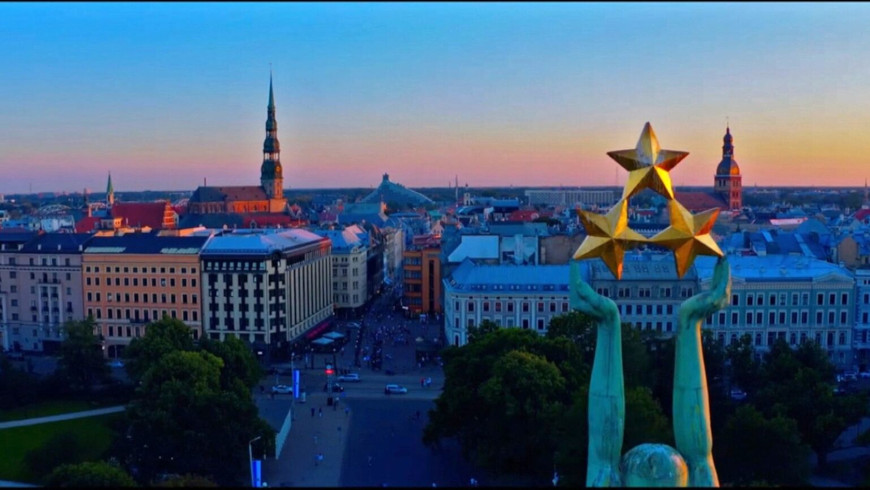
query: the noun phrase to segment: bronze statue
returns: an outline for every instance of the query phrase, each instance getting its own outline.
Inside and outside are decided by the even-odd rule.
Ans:
[[[620,459],[624,433],[625,405],[619,311],[614,301],[595,292],[580,276],[578,262],[571,262],[570,299],[572,308],[588,315],[597,322],[598,330],[590,385],[588,414],[589,434],[587,486],[718,486],[719,482],[712,456],[709,402],[701,340],[701,322],[710,315],[728,305],[731,286],[730,269],[727,261],[709,234],[718,214],[716,209],[693,215],[675,200],[668,173],[687,153],[660,149],[651,125],[646,123],[636,149],[607,153],[631,173],[622,198],[605,216],[580,211],[580,217],[589,234],[575,254],[574,259],[601,257],[616,278],[621,279],[624,250],[639,243],[655,243],[674,250],[677,275],[682,278],[698,254],[719,256],[710,288],[684,301],[678,310],[673,397],[673,415],[676,449],[663,444],[643,444],[629,451]],[[627,226],[627,199],[644,188],[651,188],[669,199],[670,227],[648,240]]]

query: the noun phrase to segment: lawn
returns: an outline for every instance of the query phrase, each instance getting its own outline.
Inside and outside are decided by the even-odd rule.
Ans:
[[[83,411],[99,408],[104,405],[81,400],[53,400],[17,408],[0,411],[0,422],[26,419],[68,413]]]
[[[65,432],[72,432],[82,441],[85,448],[84,459],[89,460],[99,460],[110,446],[115,436],[112,426],[113,421],[123,417],[122,413],[98,416],[0,430],[0,480],[36,483],[42,475],[32,475],[23,463],[25,455],[30,451],[40,447],[54,435]],[[93,407],[86,402],[82,402],[86,409]],[[57,413],[68,411],[70,405],[66,405],[66,409]],[[40,413],[46,416],[49,412]]]

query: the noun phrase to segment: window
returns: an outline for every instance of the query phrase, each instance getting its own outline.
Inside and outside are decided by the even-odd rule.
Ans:
[[[753,306],[753,296],[751,295],[747,295],[746,300],[747,300],[746,304],[748,305],[746,306]]]
[[[847,305],[848,303],[848,295],[845,293],[844,292],[841,296],[841,305]]]
[[[470,300],[467,304],[467,311],[469,312],[473,312],[474,310],[474,303],[471,301]]]

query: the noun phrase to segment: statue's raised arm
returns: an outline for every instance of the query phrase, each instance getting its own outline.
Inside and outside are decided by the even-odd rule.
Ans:
[[[582,279],[577,261],[572,261],[570,275],[570,301],[572,309],[585,313],[597,322],[597,337],[589,391],[588,422],[589,437],[587,477],[586,486],[602,487],[621,486],[622,482],[618,472],[624,433],[625,408],[620,319],[618,308],[612,300],[597,293]]]
[[[701,339],[701,327],[703,320],[729,304],[731,285],[730,268],[726,259],[720,256],[715,266],[711,286],[708,290],[695,295],[684,302],[679,309],[679,323],[676,338],[673,401],[673,419],[676,448],[688,465],[690,487],[707,487],[720,485],[712,456],[712,440],[710,424],[710,411],[705,368]]]

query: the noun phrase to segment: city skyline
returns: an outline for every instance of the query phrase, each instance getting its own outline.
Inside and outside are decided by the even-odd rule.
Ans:
[[[374,3],[56,4],[0,3],[0,41],[4,45],[0,145],[0,165],[6,172],[0,193],[103,191],[110,171],[116,192],[150,190],[192,190],[201,185],[256,185],[259,180],[269,80],[272,72],[285,188],[374,188],[384,174],[407,187],[445,187],[458,181],[471,187],[622,186],[628,173],[612,164],[606,152],[633,147],[645,121],[655,126],[662,148],[690,153],[671,175],[675,186],[712,186],[726,125],[730,126],[744,186],[863,186],[870,145],[859,132],[870,122],[870,67],[861,61],[870,44],[865,26],[870,20],[870,5],[842,3],[535,4],[517,3]]]

